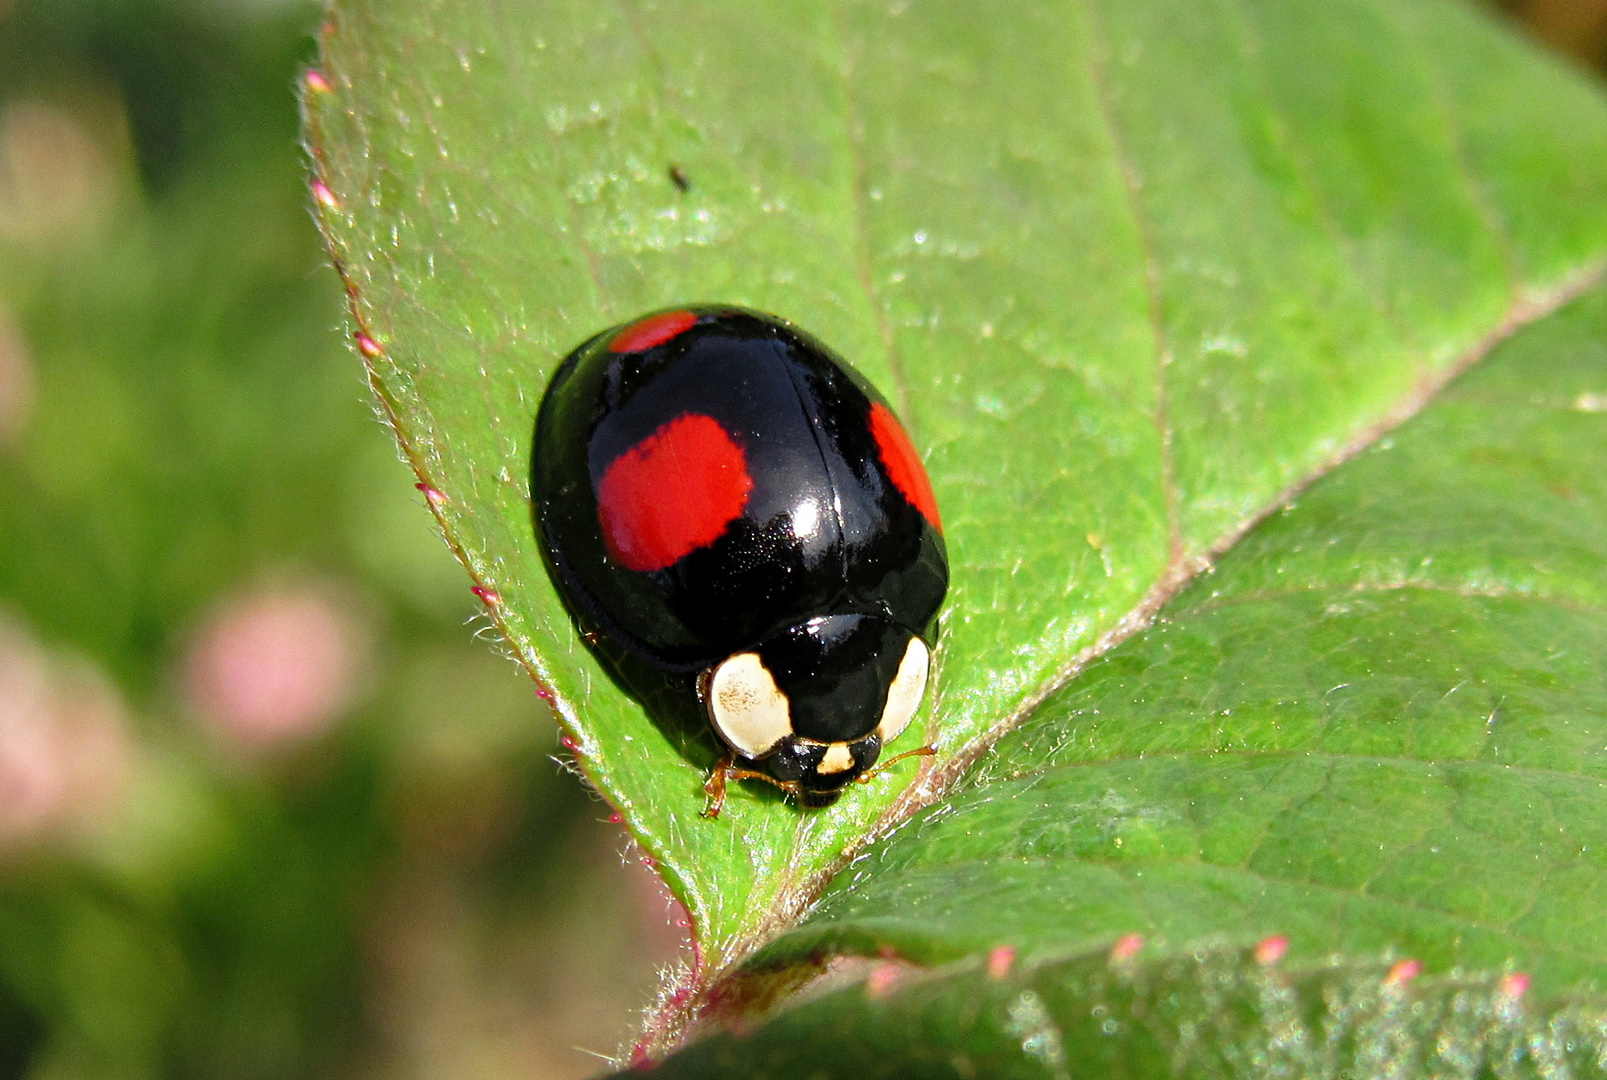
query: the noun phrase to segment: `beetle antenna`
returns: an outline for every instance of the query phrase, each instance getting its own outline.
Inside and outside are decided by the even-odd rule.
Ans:
[[[863,784],[868,783],[877,776],[901,760],[914,756],[931,757],[938,753],[936,745],[928,745],[903,752],[881,762],[870,770],[858,776],[855,782]]]

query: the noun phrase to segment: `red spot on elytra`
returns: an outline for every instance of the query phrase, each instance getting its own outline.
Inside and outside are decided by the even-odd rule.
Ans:
[[[674,311],[647,317],[624,328],[611,339],[608,348],[612,353],[628,353],[646,350],[671,340],[696,324],[698,316],[691,311]]]
[[[609,464],[598,487],[598,507],[605,545],[612,560],[628,569],[642,573],[663,569],[718,539],[745,508],[753,484],[742,449],[717,421],[706,415],[687,413],[669,422]]]
[[[881,460],[895,486],[905,498],[941,533],[942,527],[934,493],[919,455],[909,437],[892,413],[885,405],[878,402],[871,406],[869,421]]]

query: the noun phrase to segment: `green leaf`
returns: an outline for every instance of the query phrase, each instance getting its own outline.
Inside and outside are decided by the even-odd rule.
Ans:
[[[1077,0],[998,5],[788,0],[736,4],[336,0],[323,40],[327,89],[309,92],[307,112],[324,225],[369,349],[371,379],[451,541],[487,594],[496,627],[553,698],[586,776],[615,806],[693,914],[706,979],[796,916],[853,849],[940,792],[997,733],[1020,720],[1092,655],[1137,628],[1186,578],[1292,490],[1407,414],[1494,340],[1581,289],[1607,250],[1607,109],[1594,91],[1463,8],[1437,0]],[[927,730],[942,750],[934,765],[904,764],[825,811],[803,812],[763,790],[738,792],[718,823],[699,819],[702,774],[717,753],[709,732],[649,717],[594,664],[554,596],[532,535],[525,485],[532,417],[547,376],[566,350],[611,322],[689,299],[745,303],[792,318],[840,351],[891,395],[925,453],[947,522],[954,577]],[[1117,754],[1125,730],[1099,728],[1092,756]]]
[[[927,977],[903,975],[889,964],[864,983],[798,1006],[750,1034],[716,1036],[688,1049],[646,1075],[667,1078],[907,1077],[960,1078],[1150,1078],[1285,1077],[1291,1080],[1363,1076],[1469,1078],[1600,1077],[1607,1057],[1607,1013],[1598,1001],[1532,1008],[1521,976],[1411,978],[1410,968],[1340,962],[1288,972],[1240,951],[1217,948],[1145,962],[1086,957],[1012,971],[973,965]]]
[[[1217,568],[1167,606],[1155,626],[1097,660],[1004,739],[961,791],[865,854],[801,927],[769,946],[754,966],[783,966],[830,952],[895,953],[931,964],[1006,945],[1028,956],[1066,955],[1133,932],[1180,947],[1212,934],[1287,935],[1296,961],[1398,948],[1437,970],[1521,965],[1548,994],[1607,977],[1607,678],[1607,295],[1601,289],[1511,340],[1396,434],[1326,478],[1248,536]]]

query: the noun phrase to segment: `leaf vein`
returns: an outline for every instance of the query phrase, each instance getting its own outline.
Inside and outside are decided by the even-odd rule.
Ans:
[[[1295,131],[1272,89],[1261,60],[1264,50],[1261,34],[1251,26],[1252,20],[1243,0],[1222,0],[1233,8],[1236,16],[1234,22],[1244,46],[1256,58],[1248,64],[1254,72],[1273,129],[1283,150],[1308,194],[1316,215],[1351,274],[1363,283],[1377,314],[1388,323],[1403,342],[1413,338],[1408,327],[1403,324],[1381,281],[1364,271],[1353,239],[1346,234],[1316,176],[1308,154],[1299,151]]]
[[[854,213],[854,236],[856,273],[882,342],[899,415],[913,435],[919,422],[913,413],[906,376],[891,327],[874,281],[870,236],[863,121],[854,87],[854,59],[839,7],[834,3],[829,8],[832,26],[837,39],[843,92],[843,117],[851,170],[851,191]]]
[[[1122,182],[1125,206],[1143,257],[1147,315],[1154,354],[1154,421],[1160,441],[1160,479],[1168,527],[1169,568],[1183,566],[1186,556],[1180,521],[1166,376],[1172,357],[1164,326],[1162,289],[1152,230],[1142,205],[1140,193],[1142,183],[1123,141],[1112,105],[1106,69],[1110,43],[1097,10],[1099,0],[1086,0],[1087,23],[1091,39],[1089,70],[1101,123]]]
[[[1451,89],[1443,70],[1429,60],[1401,24],[1395,4],[1376,0],[1360,0],[1371,5],[1383,21],[1391,26],[1411,46],[1405,51],[1416,58],[1418,70],[1432,90],[1435,103],[1439,111],[1444,134],[1466,197],[1488,233],[1501,259],[1510,302],[1516,304],[1520,289],[1518,260],[1509,225],[1492,201],[1485,185],[1476,174],[1470,158],[1465,125],[1459,119]]]

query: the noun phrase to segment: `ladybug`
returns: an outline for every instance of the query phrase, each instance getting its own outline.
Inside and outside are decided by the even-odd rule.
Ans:
[[[939,511],[920,457],[886,401],[861,375],[788,321],[732,306],[694,306],[659,312],[603,332],[574,349],[554,374],[537,413],[531,471],[532,500],[545,556],[560,592],[582,626],[693,691],[727,751],[708,779],[706,817],[717,817],[730,779],[767,780],[811,807],[825,803],[852,781],[868,781],[884,748],[903,732],[919,708],[928,678],[932,629],[949,580]]]

